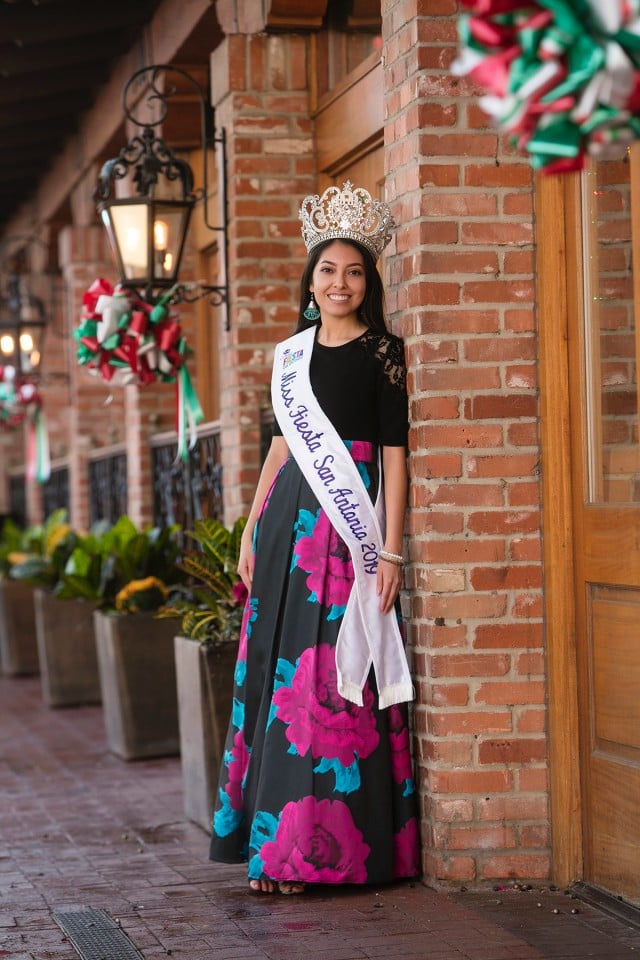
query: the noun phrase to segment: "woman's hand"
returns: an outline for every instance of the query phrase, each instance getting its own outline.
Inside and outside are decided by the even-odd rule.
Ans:
[[[254,531],[259,515],[268,492],[278,472],[288,456],[288,447],[283,437],[275,436],[272,441],[261,471],[253,501],[241,540],[237,571],[243,583],[250,593],[254,569],[253,539]]]
[[[384,446],[382,452],[386,517],[384,550],[394,557],[402,557],[404,523],[408,489],[408,479],[405,447],[392,447]],[[403,568],[401,564],[379,558],[377,573],[377,591],[380,598],[380,610],[385,613],[390,611],[402,586]]]
[[[392,609],[397,598],[402,585],[402,574],[403,568],[399,565],[383,559],[379,557],[377,572],[377,592],[380,598],[380,609],[382,613],[387,613]]]
[[[253,577],[254,564],[253,543],[253,527],[249,530],[249,526],[246,526],[241,538],[238,565],[237,570],[240,577],[247,590],[250,591]]]

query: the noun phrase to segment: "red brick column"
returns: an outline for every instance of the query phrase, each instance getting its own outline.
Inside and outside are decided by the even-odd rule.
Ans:
[[[425,874],[429,881],[478,881],[501,877],[547,877],[550,868],[545,719],[545,675],[542,633],[539,461],[534,310],[532,191],[530,167],[486,124],[469,87],[447,71],[457,51],[457,3],[453,0],[383,0],[387,191],[401,226],[389,258],[389,305],[395,329],[404,336],[407,347],[412,424],[410,458],[412,481],[409,528],[411,631],[417,674],[418,701],[415,716],[420,771]]]
[[[216,125],[226,129],[229,208],[230,331],[220,338],[221,423],[225,516],[228,522],[249,509],[259,470],[260,409],[269,402],[270,373],[274,344],[293,332],[300,279],[305,257],[297,216],[300,199],[314,189],[314,155],[307,87],[308,40],[303,36],[229,35],[212,55],[212,101],[216,109]]]

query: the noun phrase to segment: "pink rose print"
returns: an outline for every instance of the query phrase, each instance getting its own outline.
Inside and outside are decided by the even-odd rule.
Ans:
[[[290,686],[283,685],[273,693],[278,718],[287,724],[286,735],[302,757],[310,750],[314,758],[336,759],[345,766],[351,765],[356,758],[366,758],[376,749],[379,739],[372,707],[374,699],[371,689],[367,684],[363,692],[363,707],[358,707],[342,698],[337,689],[337,675],[334,649],[328,644],[324,643],[304,651],[300,657]]]
[[[417,819],[414,817],[408,821],[394,837],[394,873],[397,878],[417,876],[419,872],[419,839]]]
[[[355,825],[349,808],[341,801],[319,800],[312,796],[307,796],[300,801],[288,803],[283,809],[274,840],[265,842],[260,851],[264,866],[265,875],[281,880],[323,883],[365,882],[367,877],[365,865],[370,849]]]
[[[298,566],[309,574],[306,581],[308,587],[315,595],[320,603],[326,605],[346,606],[354,579],[351,559],[347,547],[332,527],[325,513],[321,510],[311,536],[301,537],[297,542],[294,549]]]
[[[245,603],[241,625],[237,661],[244,661],[247,659],[248,639],[248,622],[252,611],[249,603]]]
[[[395,782],[400,784],[407,780],[411,779],[413,775],[410,750],[409,731],[404,719],[402,711],[395,705],[390,707],[388,715],[389,723],[389,742],[391,753],[391,763],[392,775]]]
[[[368,441],[353,441],[350,447],[350,453],[353,460],[357,462],[360,461],[371,461],[373,458],[373,444]]]
[[[257,598],[248,598],[245,603],[240,630],[240,636],[237,660],[239,664],[247,660],[248,639],[251,633],[252,625],[257,618],[258,602]]]
[[[238,605],[245,603],[248,595],[248,591],[246,585],[241,581],[237,581],[232,587],[232,594],[235,600]]]
[[[234,737],[234,745],[231,751],[231,760],[227,763],[228,781],[225,787],[225,791],[229,797],[230,805],[233,810],[242,810],[242,785],[247,768],[250,756],[245,744],[243,735],[240,730]]]

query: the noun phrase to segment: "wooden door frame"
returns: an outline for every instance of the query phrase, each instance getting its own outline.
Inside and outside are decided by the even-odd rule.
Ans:
[[[537,175],[535,189],[537,247],[536,255],[542,469],[543,543],[546,653],[548,694],[549,782],[553,881],[562,885],[583,878],[583,821],[582,814],[574,562],[574,518],[572,485],[573,469],[571,437],[569,354],[570,316],[580,309],[582,298],[581,212],[580,175]]]

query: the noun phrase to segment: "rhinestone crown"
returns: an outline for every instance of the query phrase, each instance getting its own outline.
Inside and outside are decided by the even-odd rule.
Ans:
[[[317,244],[330,239],[349,239],[365,245],[376,261],[391,238],[391,231],[396,225],[386,202],[374,199],[365,188],[354,188],[350,181],[345,181],[342,191],[335,185],[326,189],[322,195],[310,195],[303,200],[298,217],[302,222],[302,235],[308,254]]]

